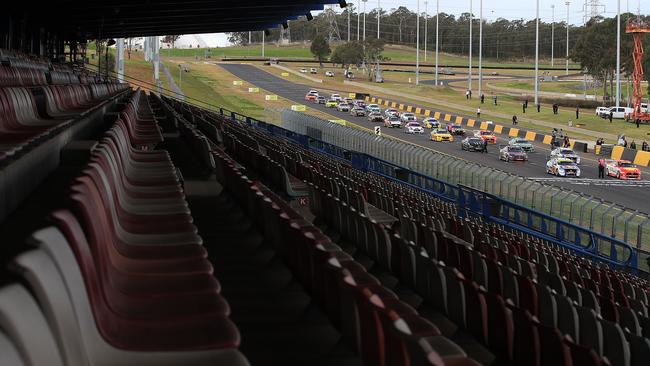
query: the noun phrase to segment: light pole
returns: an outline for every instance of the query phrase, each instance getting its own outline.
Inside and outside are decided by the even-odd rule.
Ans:
[[[570,1],[566,1],[565,3],[567,7],[567,11],[566,30],[566,75],[570,74],[569,73],[569,15]]]
[[[472,86],[472,27],[473,23],[472,4],[472,0],[470,0],[470,6],[469,33],[469,58],[468,79],[468,90],[471,94]]]
[[[419,24],[420,14],[419,10],[420,0],[417,0],[416,23],[416,71],[415,84],[419,86],[419,46],[420,48],[419,39],[420,31]]]
[[[535,89],[535,105],[539,105],[539,0],[536,0],[536,32],[535,55],[535,81],[534,85]]]
[[[439,63],[438,65],[439,57],[438,59],[439,44],[439,0],[436,0],[436,36],[435,57],[435,81],[436,87],[439,83],[438,81],[439,69]]]
[[[357,19],[357,41],[361,40],[360,39],[360,11],[361,9],[360,0],[358,0]]]
[[[377,13],[377,39],[381,38],[380,37],[380,21],[381,9],[380,0],[378,0]]]
[[[478,94],[479,98],[481,97],[482,93],[482,84],[483,80],[482,65],[482,42],[483,26],[482,21],[483,23],[483,8],[482,6],[483,0],[480,0],[480,14],[479,37],[479,75]]]
[[[551,47],[551,66],[554,66],[554,13],[555,5],[551,5],[552,13],[552,28]]]
[[[363,38],[364,42],[366,38],[366,6],[367,0],[363,0]]]
[[[262,57],[265,57],[265,31],[262,31],[262,47],[261,49]]]
[[[350,42],[350,8],[349,6],[346,10],[347,14],[347,42]]]
[[[428,30],[427,32],[428,14],[427,9],[428,1],[424,1],[425,9],[425,13],[424,11],[425,16],[424,19],[425,23],[424,30],[424,60],[426,63],[427,59],[427,36]]]
[[[617,4],[618,8],[617,9],[617,43],[616,66],[616,107],[620,107],[621,86],[620,73],[621,64],[620,55],[621,33],[621,12],[620,10],[621,6],[621,2],[622,1],[618,0]]]

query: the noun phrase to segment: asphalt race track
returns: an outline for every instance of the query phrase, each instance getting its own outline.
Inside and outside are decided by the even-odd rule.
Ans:
[[[464,151],[460,147],[460,138],[456,138],[453,143],[445,142],[433,142],[429,140],[429,130],[425,129],[424,135],[411,135],[404,133],[404,129],[390,129],[382,126],[382,133],[396,137],[412,143],[472,161],[480,164],[556,186],[566,188],[646,213],[650,212],[650,182],[646,174],[641,181],[621,181],[614,178],[597,179],[598,175],[597,163],[593,156],[581,156],[581,178],[557,178],[546,173],[545,168],[550,148],[546,145],[535,143],[535,153],[529,153],[529,162],[513,162],[507,163],[498,159],[498,144],[507,144],[507,140],[498,136],[497,144],[488,146],[488,154]],[[222,67],[237,77],[255,85],[269,92],[300,104],[306,104],[309,108],[313,108],[370,129],[381,124],[369,122],[365,117],[354,117],[344,112],[339,112],[335,109],[304,100],[304,95],[308,92],[308,87],[282,79],[251,65],[239,64],[220,64],[215,67]],[[340,91],[341,95],[348,94],[344,91]],[[313,88],[319,90],[318,86]]]

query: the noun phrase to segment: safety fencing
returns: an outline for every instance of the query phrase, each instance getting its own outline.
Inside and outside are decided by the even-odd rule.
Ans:
[[[373,163],[365,162],[368,169],[437,193],[440,197],[457,202],[461,186],[485,194],[484,199],[501,199],[501,208],[506,211],[499,218],[515,225],[542,232],[549,232],[559,240],[574,244],[580,247],[587,247],[611,258],[625,257],[628,245],[635,248],[642,260],[650,255],[650,218],[647,214],[630,210],[617,204],[560,187],[546,184],[402,141],[394,137],[377,135],[366,129],[354,128],[290,110],[282,110],[281,126],[300,135],[308,136],[312,144],[332,145],[344,151],[328,152],[334,155],[346,154],[349,160],[354,152],[366,154]],[[641,263],[645,267],[645,260]],[[325,149],[332,147],[319,147]]]
[[[370,96],[365,96],[365,102],[376,104],[388,108],[394,108],[406,112],[414,113],[424,117],[430,117],[435,118],[441,122],[452,123],[475,129],[488,130],[505,137],[513,137],[523,138],[530,141],[535,141],[543,144],[550,145],[553,140],[553,135],[540,133],[516,127],[503,125],[486,120],[476,119],[468,117],[434,110],[419,106],[388,99]],[[627,148],[620,146],[616,146],[604,155],[613,159],[622,159],[631,161],[635,164],[643,166],[650,166],[650,152]],[[578,151],[587,152],[587,144],[570,138],[570,147]],[[597,145],[595,153],[600,155],[600,146]]]

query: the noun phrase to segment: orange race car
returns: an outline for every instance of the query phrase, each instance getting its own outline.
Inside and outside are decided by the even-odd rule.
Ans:
[[[606,175],[615,177],[618,179],[629,180],[627,179],[641,180],[641,172],[639,168],[634,164],[627,160],[605,159],[606,169]]]
[[[474,132],[474,136],[480,138],[485,141],[486,139],[489,143],[493,144],[496,144],[497,140],[495,135],[492,131],[484,130],[475,130]]]

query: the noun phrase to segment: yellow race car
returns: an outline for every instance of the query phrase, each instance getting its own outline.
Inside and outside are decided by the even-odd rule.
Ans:
[[[326,101],[325,106],[329,108],[336,108],[338,104],[338,102],[334,100],[330,99]]]
[[[441,142],[447,141],[449,142],[453,142],[454,138],[453,137],[446,129],[442,128],[438,128],[433,130],[430,135],[432,141]]]

